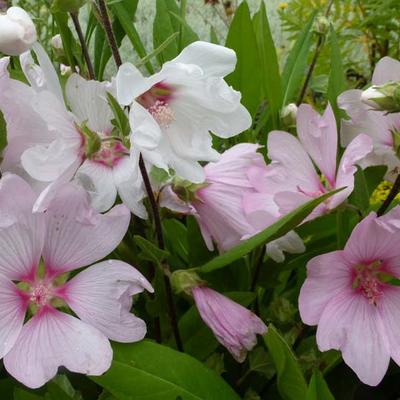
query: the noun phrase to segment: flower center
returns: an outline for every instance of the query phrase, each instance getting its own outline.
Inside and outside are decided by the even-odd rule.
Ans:
[[[379,259],[367,265],[359,264],[354,267],[354,276],[352,284],[352,287],[360,292],[368,299],[369,303],[373,305],[377,305],[377,301],[382,294],[382,290],[383,284],[382,280],[380,279],[380,275],[386,275],[382,270],[382,263]]]
[[[95,162],[103,165],[108,167],[112,167],[116,166],[121,159],[129,153],[129,150],[125,147],[121,141],[110,138],[108,140],[107,136],[99,135],[100,137],[102,136],[103,138],[101,142],[100,149],[91,156],[91,160]]]
[[[49,304],[53,297],[53,288],[51,284],[43,282],[39,282],[32,287],[29,293],[29,298],[30,302],[40,308],[48,304]]]
[[[137,97],[137,101],[150,112],[159,125],[164,128],[168,128],[175,119],[174,113],[170,105],[172,99],[173,101],[174,88],[166,83],[164,82],[159,82],[138,98]]]
[[[152,114],[153,117],[161,127],[165,128],[169,128],[170,124],[175,120],[175,116],[173,111],[169,106],[167,103],[163,103],[162,101],[158,100],[147,110]]]

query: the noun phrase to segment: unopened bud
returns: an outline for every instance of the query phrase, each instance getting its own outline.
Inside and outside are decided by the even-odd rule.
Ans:
[[[172,273],[171,280],[171,284],[174,290],[178,294],[184,292],[190,295],[193,288],[204,284],[205,282],[201,280],[201,278],[192,270],[177,270]]]
[[[177,196],[182,200],[189,203],[196,200],[196,195],[197,191],[208,186],[208,183],[202,183],[198,184],[182,179],[178,177],[174,177],[172,185],[172,189]]]
[[[291,103],[287,105],[281,110],[281,119],[284,125],[287,127],[295,126],[296,124],[296,120],[298,107],[295,103]]]
[[[396,82],[389,82],[383,85],[377,86],[375,85],[362,92],[361,99],[365,104],[378,111],[385,111],[388,113],[393,113],[400,112],[400,81]]]
[[[56,50],[61,50],[63,49],[63,45],[61,36],[59,33],[51,38],[51,46]]]
[[[330,23],[327,17],[323,16],[320,16],[316,19],[314,28],[315,32],[316,32],[323,35],[327,33]]]
[[[27,12],[19,7],[10,7],[5,14],[0,14],[0,52],[13,56],[19,55],[30,49],[37,39],[36,28]]]

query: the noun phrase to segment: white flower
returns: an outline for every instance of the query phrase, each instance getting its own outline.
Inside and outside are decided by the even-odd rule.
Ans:
[[[132,131],[131,142],[140,149],[145,160],[161,168],[172,168],[178,176],[196,183],[202,182],[205,177],[203,169],[198,161],[216,161],[220,158],[218,152],[212,148],[211,132],[220,137],[226,138],[234,136],[249,128],[251,124],[251,116],[240,102],[241,94],[227,85],[223,78],[235,69],[236,57],[233,50],[220,46],[204,42],[195,42],[186,47],[176,58],[165,63],[159,73],[147,78],[142,76],[137,68],[128,63],[121,65],[117,75],[117,98],[122,105],[131,105],[130,122]]]
[[[26,11],[19,7],[10,7],[5,14],[0,14],[0,52],[10,55],[19,55],[30,49],[33,44],[37,40],[36,29],[30,17]]]

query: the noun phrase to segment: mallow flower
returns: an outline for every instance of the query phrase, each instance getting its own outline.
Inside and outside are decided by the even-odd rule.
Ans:
[[[400,208],[396,207],[386,215],[378,218],[372,213],[359,223],[354,229],[343,250],[335,251],[312,258],[307,265],[307,277],[301,289],[299,300],[299,309],[302,320],[308,325],[318,325],[316,338],[319,349],[325,351],[332,349],[340,350],[346,364],[352,368],[362,382],[372,386],[378,385],[386,373],[391,358],[400,366],[400,337],[398,333],[400,328],[400,287],[391,284],[391,279],[400,279]]]
[[[100,376],[111,366],[112,350],[108,339],[123,342],[133,342],[141,340],[147,331],[144,321],[131,314],[132,296],[145,290],[153,291],[152,287],[139,271],[122,261],[110,260],[99,262],[119,244],[127,230],[131,214],[125,206],[119,204],[105,214],[99,214],[90,207],[87,193],[79,186],[69,183],[56,193],[46,213],[31,213],[37,196],[23,179],[13,174],[5,174],[0,182],[0,355],[9,374],[30,388],[38,388],[54,377],[61,366],[73,372]],[[67,281],[69,272],[95,263]]]
[[[345,110],[350,119],[343,119],[341,123],[341,142],[343,146],[348,146],[351,141],[358,135],[362,133],[370,136],[373,141],[373,152],[362,161],[362,166],[377,165],[384,165],[388,166],[387,179],[393,181],[397,175],[400,164],[399,157],[400,135],[400,113],[387,113],[383,111],[379,111],[373,108],[373,97],[382,96],[371,89],[364,91],[358,89],[354,89],[343,92],[338,98],[338,103],[339,107]],[[400,81],[400,62],[389,57],[384,57],[376,65],[372,78],[372,85],[382,85],[396,81]]]
[[[7,9],[6,13],[0,13],[0,52],[5,54],[14,56],[19,55],[30,49],[37,39],[37,35],[35,25],[27,12],[21,8],[15,6]]]
[[[209,250],[214,250],[214,241],[220,252],[226,251],[275,222],[280,215],[264,214],[261,218],[247,213],[247,196],[257,193],[254,183],[251,178],[254,174],[260,174],[267,168],[262,154],[257,152],[259,144],[242,143],[234,146],[222,154],[220,160],[214,163],[209,163],[204,167],[205,181],[201,184],[193,184],[189,182],[176,180],[162,190],[160,195],[161,205],[181,213],[191,214],[195,216],[199,224],[202,235]],[[276,261],[284,261],[283,251],[298,253],[304,251],[304,246],[302,241],[294,231],[267,245],[267,253]]]
[[[116,77],[117,97],[121,105],[130,105],[131,142],[140,149],[145,159],[152,163],[156,160],[163,160],[168,168],[172,168],[177,176],[195,183],[200,183],[205,179],[204,170],[198,161],[218,161],[219,153],[212,148],[212,139],[209,131],[220,137],[225,138],[233,137],[251,126],[251,116],[240,102],[241,94],[227,85],[223,78],[234,70],[236,62],[236,56],[233,50],[214,44],[198,41],[189,45],[174,59],[165,63],[159,73],[149,77],[143,77],[139,70],[131,64],[126,63],[121,66]]]
[[[263,335],[267,331],[267,327],[261,319],[252,312],[239,304],[212,289],[205,286],[200,285],[192,288],[192,294],[197,308],[203,321],[212,331],[217,339],[232,355],[237,362],[244,362],[248,351],[252,350],[257,342],[257,334]]]
[[[39,211],[45,209],[49,200],[58,187],[73,178],[81,183],[90,193],[94,207],[99,211],[106,211],[114,204],[117,194],[133,213],[141,217],[146,217],[146,211],[141,201],[144,196],[143,184],[137,167],[139,154],[138,150],[130,150],[130,142],[114,133],[112,121],[114,117],[107,100],[107,92],[112,90],[111,84],[106,82],[88,81],[76,74],[71,75],[66,84],[66,105],[58,78],[49,58],[41,46],[37,43],[34,48],[41,66],[35,64],[29,52],[21,55],[21,64],[30,86],[17,82],[9,77],[7,69],[8,59],[1,59],[0,64],[0,109],[3,113],[7,124],[8,145],[5,151],[5,160],[2,166],[4,170],[14,171],[23,169],[31,178],[46,188],[41,194],[35,207]],[[136,157],[136,162],[131,161]]]
[[[272,161],[264,171],[257,170],[253,172],[251,178],[257,190],[257,194],[247,196],[247,212],[260,218],[263,213],[279,215],[284,215],[303,204],[332,190],[342,188],[346,188],[332,196],[316,208],[307,219],[311,219],[335,208],[347,199],[354,187],[354,174],[357,170],[356,164],[372,151],[372,141],[370,137],[364,134],[360,134],[351,141],[337,166],[337,144],[338,138],[335,118],[332,109],[329,105],[322,116],[308,105],[302,104],[299,108],[297,114],[297,130],[298,138],[288,132],[278,131],[271,131],[268,136],[268,156]]]

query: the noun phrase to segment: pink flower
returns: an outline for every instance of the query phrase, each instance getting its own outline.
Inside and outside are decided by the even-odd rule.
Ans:
[[[267,328],[263,321],[252,312],[237,303],[209,288],[202,286],[197,286],[192,289],[193,296],[201,317],[205,323],[213,332],[217,339],[232,355],[238,362],[243,362],[248,352],[255,346],[257,341],[256,334],[264,334]]]
[[[359,134],[347,147],[338,166],[336,161],[337,155],[337,135],[336,122],[332,109],[329,105],[322,117],[308,105],[304,104],[299,107],[297,115],[297,128],[298,138],[289,133],[281,131],[273,131],[268,136],[268,155],[272,162],[265,170],[252,171],[251,179],[259,193],[247,196],[246,207],[248,213],[257,215],[257,219],[264,213],[269,215],[282,216],[314,198],[332,190],[345,187],[345,189],[330,198],[314,210],[309,219],[335,208],[345,200],[353,190],[354,184],[354,174],[356,170],[356,163],[363,159],[372,149],[372,141],[367,135]]]
[[[318,256],[310,260],[307,266],[307,277],[301,289],[299,300],[299,309],[302,320],[309,325],[317,325],[317,344],[321,351],[336,349],[341,351],[344,360],[356,373],[362,382],[371,385],[377,385],[382,379],[389,365],[390,357],[400,366],[400,338],[398,333],[400,328],[400,287],[388,284],[390,277],[400,278],[400,253],[399,249],[400,233],[400,208],[398,207],[379,219],[373,212],[355,227],[344,249]]]
[[[221,252],[226,251],[275,222],[277,218],[271,216],[257,220],[249,218],[246,211],[246,196],[257,193],[250,176],[258,171],[264,171],[266,166],[263,156],[257,152],[259,145],[247,143],[241,143],[224,152],[218,162],[207,164],[204,168],[206,178],[204,187],[196,189],[189,204],[179,200],[170,187],[162,191],[162,205],[176,211],[194,215],[198,222],[204,239],[209,249],[213,250],[213,240],[217,245]],[[283,250],[296,253],[304,251],[304,246],[300,238],[292,231],[291,233],[268,245],[267,251],[271,257],[278,261],[284,261]],[[287,243],[288,239],[291,244]]]
[[[397,137],[400,130],[400,113],[393,113],[389,114],[379,111],[373,109],[362,101],[362,90],[355,89],[346,91],[338,97],[338,103],[341,108],[344,109],[350,118],[350,120],[342,120],[341,125],[341,142],[343,146],[348,146],[351,141],[360,133],[366,134],[372,138],[373,142],[374,151],[363,161],[362,166],[375,165],[386,165],[389,167],[387,178],[393,180],[397,175],[395,169],[400,167],[400,162],[398,156],[398,151],[399,141]],[[400,80],[400,62],[389,57],[383,57],[377,64],[372,79],[372,85],[382,85],[388,82]]]
[[[56,194],[46,213],[36,214],[31,211],[36,197],[29,185],[16,175],[6,174],[0,182],[0,357],[4,357],[4,366],[11,375],[28,387],[35,388],[42,386],[56,375],[58,367],[63,366],[74,372],[96,375],[104,373],[110,366],[112,359],[112,350],[108,339],[124,342],[140,341],[145,335],[146,327],[144,322],[129,312],[133,302],[131,296],[146,289],[152,291],[152,287],[138,271],[124,262],[113,260],[103,261],[89,267],[66,283],[66,277],[69,272],[101,260],[119,244],[127,230],[130,218],[129,210],[124,206],[117,206],[104,215],[96,213],[89,205],[88,196],[82,188],[69,184]],[[79,319],[57,309],[68,306]],[[26,316],[32,317],[25,323]]]

